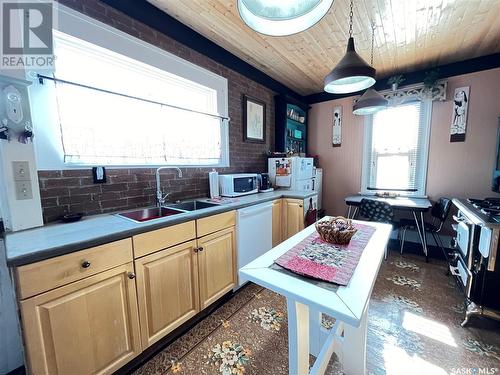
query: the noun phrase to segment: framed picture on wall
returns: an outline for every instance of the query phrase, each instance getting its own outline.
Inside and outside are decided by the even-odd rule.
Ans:
[[[333,113],[332,134],[332,146],[335,147],[339,147],[341,146],[342,136],[342,106],[337,106],[333,107]]]
[[[461,142],[465,141],[467,121],[469,99],[469,95],[470,87],[461,87],[455,89],[454,93],[453,102],[453,109],[451,125],[450,132],[450,142]]]
[[[266,123],[266,104],[262,101],[252,97],[244,95],[243,98],[243,126],[244,142],[265,143]]]

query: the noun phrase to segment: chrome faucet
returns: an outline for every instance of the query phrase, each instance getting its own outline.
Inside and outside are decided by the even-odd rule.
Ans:
[[[178,177],[181,178],[182,176],[182,172],[178,167],[164,166],[166,167],[161,167],[157,168],[156,173],[156,189],[157,207],[161,209],[164,204],[165,204],[166,200],[169,195],[169,193],[168,193],[164,195],[161,188],[160,183],[160,171],[166,169],[174,169],[178,171]]]

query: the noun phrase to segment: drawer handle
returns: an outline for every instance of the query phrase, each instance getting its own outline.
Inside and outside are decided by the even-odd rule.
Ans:
[[[88,261],[86,260],[82,262],[81,267],[85,269],[90,267],[91,265],[92,264]]]
[[[128,278],[132,280],[133,278],[134,280],[136,276],[133,272],[129,272],[128,274]]]

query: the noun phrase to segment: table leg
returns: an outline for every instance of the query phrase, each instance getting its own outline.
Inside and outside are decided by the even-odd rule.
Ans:
[[[425,227],[424,216],[423,210],[422,212],[421,210],[420,214],[422,229],[423,245],[426,261],[427,263],[428,261],[428,255],[427,240]]]
[[[309,371],[309,317],[309,310],[308,306],[289,298],[287,299],[288,321],[289,358],[289,375],[306,375]]]
[[[361,319],[359,327],[356,328],[344,323],[344,335],[341,346],[341,358],[339,358],[342,364],[344,374],[349,375],[362,375],[366,374],[366,347],[368,306],[367,307]]]
[[[423,221],[423,214],[421,211],[421,218],[423,227],[421,229],[421,226],[418,219],[416,214],[415,211],[412,211],[414,218],[416,226],[417,231],[421,242],[426,259],[428,262],[427,249],[425,238],[425,225]]]
[[[309,348],[310,352],[313,356],[318,357],[324,342],[327,335],[322,333],[321,329],[322,313],[312,308],[309,308],[309,335],[310,339]]]

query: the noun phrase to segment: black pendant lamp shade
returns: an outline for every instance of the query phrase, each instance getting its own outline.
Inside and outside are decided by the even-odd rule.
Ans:
[[[353,114],[358,115],[368,115],[373,114],[384,108],[388,107],[388,100],[376,91],[370,88],[365,92],[353,106]]]
[[[348,41],[346,54],[332,71],[326,77],[324,81],[324,89],[326,92],[338,94],[350,93],[360,91],[369,88],[376,82],[375,79],[376,70],[362,59],[355,50],[353,37],[350,37]]]

